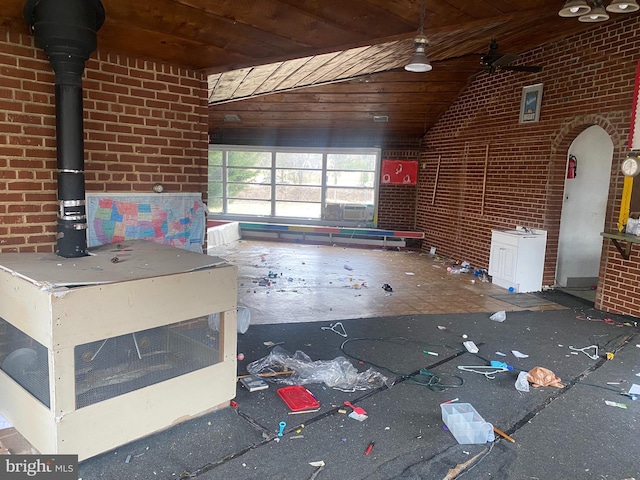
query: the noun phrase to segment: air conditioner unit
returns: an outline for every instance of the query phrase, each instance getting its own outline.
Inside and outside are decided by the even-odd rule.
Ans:
[[[344,205],[342,215],[343,220],[354,221],[365,221],[367,218],[367,206],[363,205]]]

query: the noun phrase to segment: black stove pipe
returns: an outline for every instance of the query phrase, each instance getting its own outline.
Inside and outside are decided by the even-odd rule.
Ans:
[[[86,256],[87,247],[86,231],[87,223],[85,197],[82,78],[86,60],[96,48],[96,35],[105,18],[104,8],[100,0],[27,0],[23,10],[25,19],[37,45],[47,54],[55,74],[56,136],[57,143],[58,193],[59,210],[57,222],[56,253],[62,257],[71,258]]]

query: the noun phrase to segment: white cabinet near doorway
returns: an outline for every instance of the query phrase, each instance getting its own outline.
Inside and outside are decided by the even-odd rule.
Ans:
[[[526,231],[522,230],[492,230],[492,236],[489,267],[489,273],[492,277],[492,283],[519,293],[541,291],[544,265],[547,232],[543,230]]]

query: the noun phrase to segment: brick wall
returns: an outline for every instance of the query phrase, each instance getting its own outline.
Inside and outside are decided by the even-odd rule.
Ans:
[[[415,229],[415,215],[417,186],[413,185],[385,185],[381,184],[379,189],[378,204],[378,228],[393,230],[411,230]],[[420,155],[419,149],[385,149],[382,153],[382,159],[395,160],[418,160]]]
[[[207,80],[202,74],[170,65],[141,60],[97,51],[87,63],[83,80],[86,190],[94,192],[151,192],[152,184],[161,182],[167,192],[206,192],[207,172]],[[34,47],[33,38],[27,35],[0,30],[0,252],[52,252],[55,245],[57,203],[54,76],[48,60],[42,51]]]
[[[623,179],[618,168],[626,153],[635,74],[640,50],[640,16],[594,26],[586,32],[534,50],[523,57],[524,63],[544,66],[541,74],[506,72],[479,75],[469,86],[425,138],[427,153],[422,154],[416,215],[416,227],[426,232],[423,248],[435,245],[440,253],[484,267],[488,267],[491,228],[512,228],[517,224],[546,229],[548,237],[543,285],[553,285],[555,272],[567,153],[571,143],[580,132],[591,125],[600,125],[611,137],[614,147],[611,183],[606,216],[606,229],[615,228]],[[596,306],[612,312],[637,315],[640,310],[637,281],[640,276],[640,250],[634,250],[629,261],[622,261],[616,250],[605,240]],[[540,122],[520,125],[519,116],[522,87],[540,82],[544,84]],[[441,166],[437,186],[435,181],[438,162]]]

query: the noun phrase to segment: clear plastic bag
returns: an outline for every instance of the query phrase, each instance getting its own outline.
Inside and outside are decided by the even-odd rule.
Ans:
[[[528,374],[529,376],[528,372],[521,371],[518,375],[517,379],[515,383],[515,387],[518,391],[525,392],[529,392],[530,388],[529,387]]]
[[[499,322],[504,322],[506,319],[506,312],[504,311],[499,311],[490,316],[490,318],[491,320]]]
[[[278,376],[268,377],[268,381],[289,385],[302,385],[314,383],[324,383],[329,387],[346,392],[374,389],[387,384],[387,378],[371,368],[363,372],[359,372],[345,357],[337,357],[332,360],[322,360],[312,361],[310,357],[303,352],[298,350],[293,355],[277,345],[268,355],[247,365],[247,371],[255,375],[288,371],[294,372],[289,376]]]

